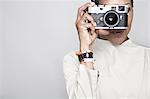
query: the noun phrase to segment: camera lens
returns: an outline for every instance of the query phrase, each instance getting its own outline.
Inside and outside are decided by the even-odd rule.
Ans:
[[[119,22],[119,16],[117,12],[112,10],[113,11],[109,11],[105,13],[104,18],[104,22],[107,26],[112,27],[116,26]]]

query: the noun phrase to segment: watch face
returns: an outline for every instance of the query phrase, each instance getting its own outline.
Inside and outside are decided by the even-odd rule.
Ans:
[[[86,60],[90,59],[91,60],[92,59],[93,61],[93,53],[91,52],[88,52],[78,55],[78,58],[80,62],[85,60],[86,58]]]
[[[86,58],[90,57],[89,56],[89,53],[86,53]]]

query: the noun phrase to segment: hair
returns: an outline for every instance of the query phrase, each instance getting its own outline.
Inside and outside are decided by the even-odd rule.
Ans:
[[[98,4],[100,0],[93,0],[91,1],[95,1],[96,4]],[[132,0],[131,1],[131,5],[133,8],[134,4],[134,1]]]
[[[131,1],[131,5],[133,8],[134,4],[133,5],[134,1],[132,0]]]

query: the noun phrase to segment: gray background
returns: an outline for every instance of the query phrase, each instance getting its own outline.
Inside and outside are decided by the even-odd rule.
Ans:
[[[67,96],[65,86],[65,82],[63,77],[62,66],[62,60],[64,55],[68,52],[72,50],[78,49],[78,38],[76,29],[74,24],[76,17],[77,8],[88,0],[0,0],[0,99],[67,99]],[[150,46],[150,30],[148,29],[150,25],[150,14],[148,11],[150,4],[148,0],[135,0],[135,9],[134,17],[133,26],[132,30],[130,34],[130,38],[134,41],[142,45]]]

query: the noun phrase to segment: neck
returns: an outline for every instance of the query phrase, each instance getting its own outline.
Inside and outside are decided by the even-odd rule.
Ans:
[[[109,40],[105,38],[97,37],[99,39],[106,40],[110,41],[113,45],[120,45],[129,39],[129,37],[127,37],[123,40],[119,39],[121,40],[116,39],[118,40]]]

